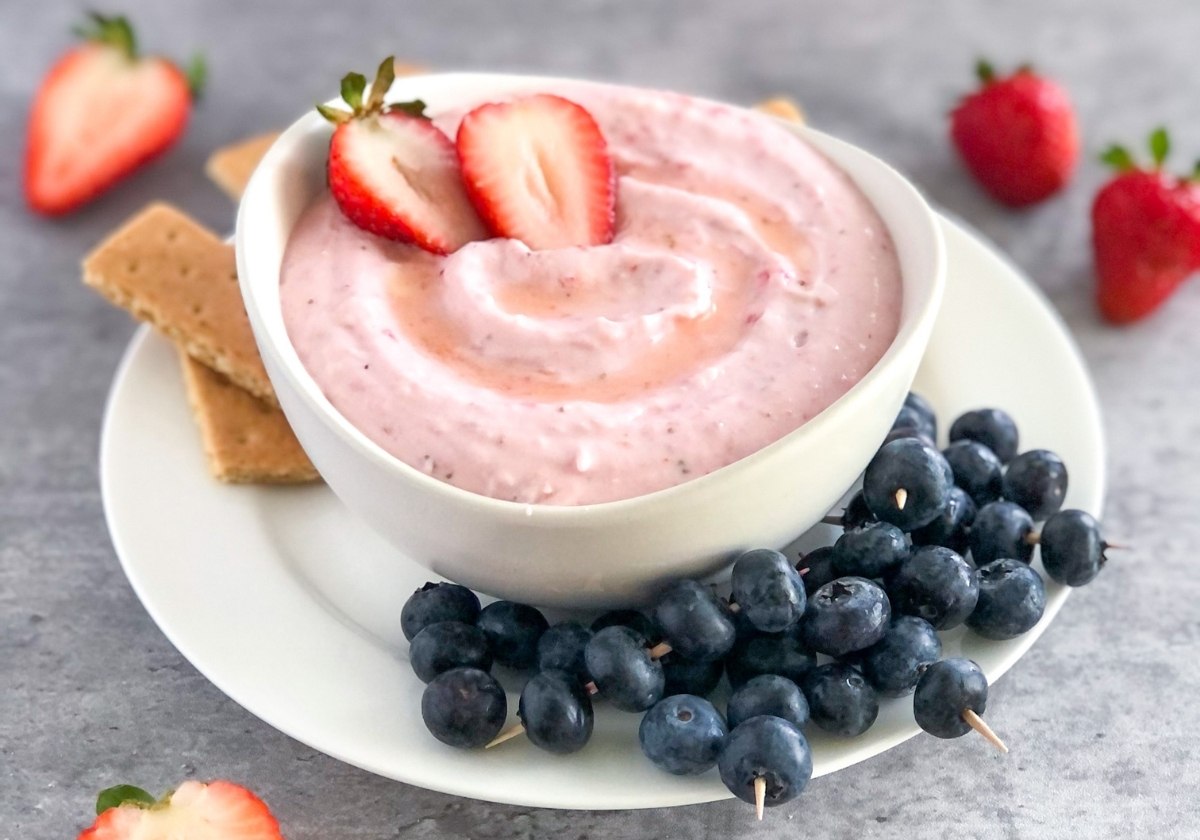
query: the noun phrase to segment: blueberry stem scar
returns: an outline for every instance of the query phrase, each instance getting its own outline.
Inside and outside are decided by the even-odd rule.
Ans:
[[[898,510],[904,510],[908,499],[908,491],[904,488],[900,488],[896,490],[894,497],[896,504]]]
[[[1009,750],[1005,744],[982,718],[971,709],[967,709],[962,712],[963,720],[990,743],[1003,753],[1007,754]]]
[[[512,739],[524,734],[525,730],[523,723],[516,723],[496,736],[492,741],[485,745],[485,749],[490,749]]]
[[[754,787],[755,803],[755,812],[758,821],[762,821],[765,805],[766,783],[766,778],[761,776],[756,776],[753,783]]]

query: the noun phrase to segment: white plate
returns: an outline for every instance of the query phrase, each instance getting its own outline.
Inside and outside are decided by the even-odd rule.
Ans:
[[[417,563],[397,564],[388,545],[349,514],[327,488],[228,487],[217,483],[207,473],[172,346],[143,328],[132,340],[113,382],[101,441],[101,479],[106,514],[116,551],[136,592],[163,632],[204,675],[250,712],[315,749],[376,773],[422,787],[473,798],[533,806],[594,809],[661,807],[712,801],[730,796],[713,771],[699,778],[678,778],[658,771],[640,754],[635,737],[639,718],[598,706],[593,742],[574,757],[552,757],[520,739],[488,752],[460,752],[437,743],[423,728],[418,707],[423,686],[409,668],[399,621],[401,604],[429,575]],[[1059,451],[1072,471],[1067,505],[1099,513],[1104,491],[1104,454],[1097,402],[1077,349],[1047,303],[1014,268],[963,228],[945,221],[950,271],[946,300],[916,386],[938,409],[944,425],[961,410],[986,405],[1006,407],[1020,423],[1023,448],[1044,447]],[[917,734],[908,698],[885,702],[877,724],[861,738],[840,740],[814,735],[815,775],[827,774],[875,755]],[[961,652],[977,660],[992,681],[1009,669],[1037,638],[1066,600],[1067,590],[1049,584],[1046,615],[1038,627],[1015,641],[991,642],[957,632],[946,635],[947,656]],[[836,534],[823,525],[799,541],[811,546]]]

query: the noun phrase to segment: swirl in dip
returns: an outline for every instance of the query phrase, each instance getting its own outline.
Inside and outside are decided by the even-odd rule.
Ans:
[[[550,90],[588,108],[606,136],[618,176],[616,235],[611,245],[532,251],[514,239],[474,242],[445,257],[373,236],[347,221],[327,193],[307,208],[291,235],[281,271],[282,308],[287,330],[302,362],[332,404],[370,439],[411,466],[468,491],[524,503],[578,505],[633,497],[691,480],[747,456],[793,431],[837,399],[872,369],[896,335],[901,305],[901,273],[892,241],[874,208],[844,173],[792,132],[764,115],[682,95],[576,82]],[[471,105],[435,120],[451,137]]]

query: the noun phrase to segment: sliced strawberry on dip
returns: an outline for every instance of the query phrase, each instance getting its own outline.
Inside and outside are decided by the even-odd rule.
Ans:
[[[316,109],[335,126],[328,157],[328,187],[342,212],[356,226],[386,238],[411,243],[432,253],[449,254],[471,241],[488,238],[487,231],[466,194],[454,143],[424,115],[424,102],[384,103],[383,99],[394,79],[394,58],[384,59],[364,103],[365,77],[356,73],[347,74],[341,82],[341,94],[351,111],[320,105]]]
[[[570,100],[550,94],[536,94],[511,101],[481,105],[464,116],[457,133],[457,147],[468,194],[493,234],[518,239],[534,250],[608,244],[614,236],[616,185],[615,172],[604,135],[588,111]]]
[[[218,840],[283,840],[278,823],[263,801],[244,787],[225,781],[214,781],[206,784],[196,781],[187,781],[157,801],[145,791],[129,785],[122,785],[102,791],[97,802],[97,820],[79,835],[78,840]]]
[[[169,149],[182,135],[204,75],[203,61],[195,58],[188,75],[167,58],[138,55],[134,31],[126,18],[92,14],[90,27],[80,28],[86,42],[69,50],[49,71],[35,96],[29,120],[25,164],[25,196],[30,209],[46,215],[63,215],[90,201],[137,168]]]

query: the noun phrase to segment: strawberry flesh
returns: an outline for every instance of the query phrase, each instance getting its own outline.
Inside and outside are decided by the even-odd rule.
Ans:
[[[116,46],[92,42],[72,49],[51,69],[36,96],[29,122],[25,168],[25,191],[29,207],[48,216],[67,213],[95,197],[134,170],[166,150],[184,133],[192,101],[187,79],[175,65],[162,58],[132,58]]]
[[[412,243],[433,253],[449,254],[471,241],[487,238],[487,232],[466,194],[453,142],[428,119],[395,110],[351,120],[337,126],[330,144],[328,174],[330,189],[342,212],[357,226],[383,237]]]
[[[457,147],[468,194],[491,231],[498,236],[521,239],[531,250],[601,245],[612,241],[615,227],[616,180],[614,167],[604,136],[593,118],[582,106],[556,95],[538,94],[511,101],[481,105],[463,117],[457,136]]]

